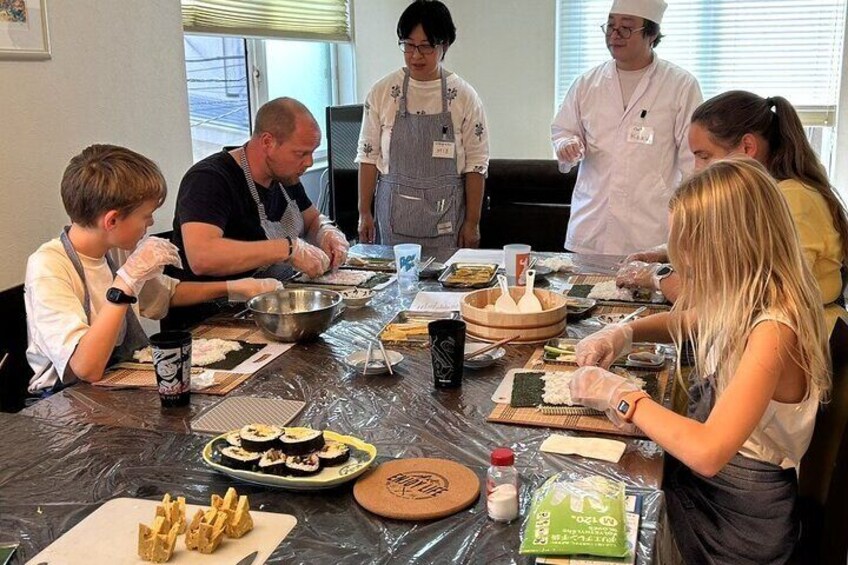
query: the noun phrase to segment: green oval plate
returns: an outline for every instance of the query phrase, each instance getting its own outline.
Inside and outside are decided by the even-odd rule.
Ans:
[[[376,458],[377,452],[376,447],[355,437],[343,435],[325,429],[324,435],[326,439],[343,443],[349,446],[351,452],[350,459],[342,465],[324,468],[317,474],[305,477],[278,476],[251,471],[232,469],[220,463],[213,454],[215,442],[226,441],[226,433],[216,437],[205,445],[202,454],[205,464],[219,472],[246,482],[267,486],[303,491],[329,489],[352,480],[364,473]],[[288,428],[297,431],[307,430],[307,428],[293,428]]]

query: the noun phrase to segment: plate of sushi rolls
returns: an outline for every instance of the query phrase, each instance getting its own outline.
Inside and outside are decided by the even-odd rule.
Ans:
[[[254,423],[221,435],[207,443],[202,454],[204,462],[212,468],[224,474],[251,483],[296,490],[318,490],[331,488],[356,478],[368,469],[376,457],[377,451],[374,446],[352,436],[343,435],[327,430],[322,431],[301,427],[284,427],[271,424]]]

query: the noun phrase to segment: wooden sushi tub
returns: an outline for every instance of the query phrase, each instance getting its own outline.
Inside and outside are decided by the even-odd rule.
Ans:
[[[466,324],[468,336],[485,341],[495,341],[516,335],[522,336],[514,343],[541,343],[551,338],[559,336],[565,331],[567,311],[566,299],[563,295],[544,289],[534,289],[534,293],[541,303],[544,311],[537,313],[504,313],[485,308],[487,305],[495,303],[501,292],[499,288],[489,288],[469,293],[463,299],[460,306],[461,315]],[[517,302],[525,292],[525,287],[510,287],[510,294]]]

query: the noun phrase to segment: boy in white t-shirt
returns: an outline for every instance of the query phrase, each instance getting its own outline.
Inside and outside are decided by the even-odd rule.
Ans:
[[[142,239],[153,222],[152,214],[164,202],[167,192],[165,180],[157,165],[147,158],[126,148],[109,145],[92,145],[70,160],[61,182],[62,202],[72,222],[59,237],[42,245],[28,260],[25,281],[25,296],[29,341],[27,358],[35,373],[29,384],[29,393],[47,395],[79,380],[97,382],[111,364],[130,359],[134,350],[147,345],[147,338],[138,321],[139,314],[155,320],[163,318],[170,306],[195,304],[226,296],[233,300],[242,300],[281,287],[277,280],[248,278],[223,282],[202,283],[182,282],[163,275],[165,265],[179,265],[178,251],[169,241],[153,237]]]

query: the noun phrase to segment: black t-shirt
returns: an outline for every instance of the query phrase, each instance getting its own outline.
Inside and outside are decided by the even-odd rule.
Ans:
[[[223,237],[243,241],[259,241],[267,239],[260,223],[258,209],[250,193],[244,174],[238,162],[224,149],[200,161],[191,167],[182,179],[178,193],[174,219],[172,242],[179,248],[184,270],[168,268],[168,274],[181,280],[200,281],[210,281],[232,279],[251,276],[252,272],[240,273],[221,277],[196,275],[191,270],[187,260],[181,230],[182,224],[189,222],[201,222],[219,227],[223,232]],[[288,204],[279,188],[279,184],[275,182],[270,189],[257,184],[257,191],[270,221],[280,221]],[[312,206],[303,186],[299,183],[284,189],[292,201],[296,203],[301,213]]]

